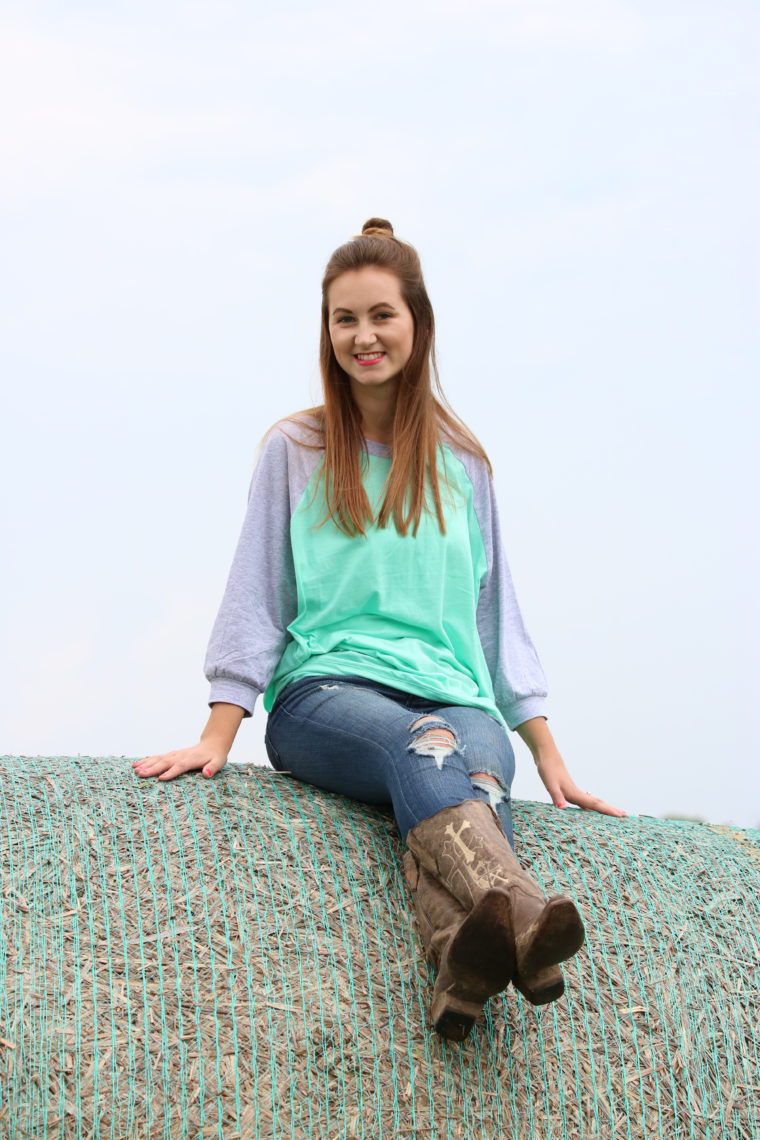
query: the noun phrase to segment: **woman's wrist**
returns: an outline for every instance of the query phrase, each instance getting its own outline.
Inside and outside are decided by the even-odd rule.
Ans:
[[[546,720],[542,715],[530,719],[517,726],[515,730],[531,751],[534,761],[537,764],[553,756],[559,756],[558,750]]]
[[[218,748],[225,753],[229,752],[241,723],[245,715],[245,711],[242,707],[224,702],[215,702],[212,706],[208,722],[201,735],[201,741],[206,745]]]

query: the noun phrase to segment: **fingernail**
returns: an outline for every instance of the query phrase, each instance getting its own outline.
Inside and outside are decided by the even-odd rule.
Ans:
[[[211,775],[211,773],[212,769],[210,767],[206,767],[203,771],[205,776]]]

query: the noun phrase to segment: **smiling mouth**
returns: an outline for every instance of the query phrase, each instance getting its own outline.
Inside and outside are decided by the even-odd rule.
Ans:
[[[355,354],[355,358],[357,362],[363,365],[375,363],[383,359],[387,355],[383,352],[375,352],[377,353]]]

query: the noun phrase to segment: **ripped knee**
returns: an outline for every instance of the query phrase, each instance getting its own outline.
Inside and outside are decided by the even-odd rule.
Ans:
[[[439,770],[442,770],[445,759],[453,753],[461,751],[454,730],[441,718],[431,715],[427,715],[416,720],[410,727],[410,731],[414,734],[408,750],[420,756],[430,756],[435,759]]]
[[[475,772],[471,777],[473,781],[476,780],[488,782],[496,786],[501,786],[499,780],[491,774],[484,772]]]
[[[499,805],[509,800],[509,793],[500,780],[495,776],[486,772],[476,772],[470,776],[471,784],[476,788],[486,792],[489,804],[494,810],[498,810]]]

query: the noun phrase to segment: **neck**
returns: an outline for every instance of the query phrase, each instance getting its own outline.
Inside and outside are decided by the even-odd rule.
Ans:
[[[385,392],[378,389],[371,390],[363,389],[356,390],[358,386],[353,387],[353,396],[361,415],[362,431],[365,438],[371,441],[385,445],[392,446],[396,399],[396,389],[395,384],[391,391]]]

